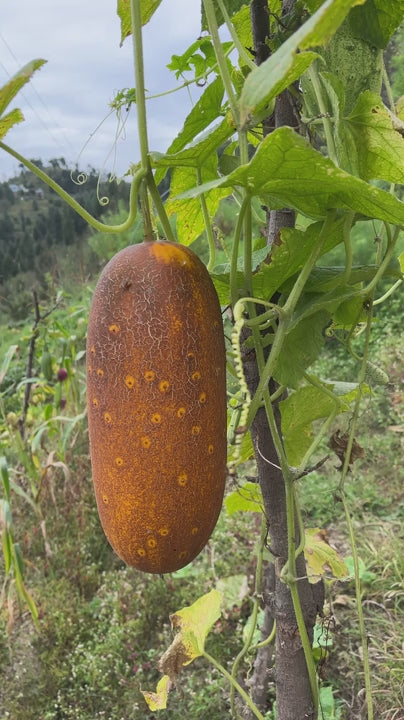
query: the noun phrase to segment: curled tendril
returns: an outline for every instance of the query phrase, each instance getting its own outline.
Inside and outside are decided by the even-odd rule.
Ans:
[[[70,177],[73,183],[79,186],[84,185],[88,180],[88,174],[83,171],[79,171],[81,172],[71,170],[73,171],[70,172]],[[74,173],[75,172],[79,172],[75,178]]]

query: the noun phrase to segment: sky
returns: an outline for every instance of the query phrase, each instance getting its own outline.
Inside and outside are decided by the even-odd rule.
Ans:
[[[68,165],[85,170],[89,167],[122,175],[131,163],[139,160],[135,109],[131,109],[123,134],[113,150],[118,123],[115,113],[99,127],[110,111],[109,104],[118,90],[134,87],[134,78],[131,37],[120,48],[120,27],[115,0],[1,0],[0,41],[0,88],[26,63],[36,58],[44,58],[47,62],[17,96],[8,108],[20,107],[26,121],[10,129],[3,141],[29,159],[40,158],[45,164],[49,159],[64,157]],[[160,93],[177,85],[176,76],[165,68],[173,54],[182,54],[200,34],[200,0],[163,0],[152,19],[144,28],[143,42],[145,59],[146,87],[149,94]],[[181,128],[183,120],[198,96],[195,88],[190,95],[184,90],[148,102],[149,144],[151,150],[165,151]],[[0,150],[0,182],[18,172],[18,162]]]

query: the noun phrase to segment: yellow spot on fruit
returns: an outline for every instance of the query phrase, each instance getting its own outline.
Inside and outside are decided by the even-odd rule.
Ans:
[[[145,436],[144,435],[141,439],[141,443],[142,447],[146,449],[150,448],[151,444],[151,441],[149,437]]]
[[[135,383],[135,378],[131,375],[127,375],[125,379],[125,383],[128,388],[130,389],[134,387]]]
[[[98,407],[98,400],[95,396],[92,400],[92,403],[94,407]]]
[[[117,457],[115,460],[116,465],[119,467],[121,467],[124,463],[123,458],[121,457]]]
[[[183,418],[186,412],[186,409],[183,407],[179,407],[177,411],[177,417],[179,418]]]
[[[111,415],[107,412],[105,413],[104,414],[104,419],[107,424],[111,423],[112,421]]]
[[[193,426],[192,425],[191,433],[193,436],[197,436],[199,435],[201,430],[201,426],[197,425]]]
[[[154,548],[157,546],[157,543],[155,539],[153,538],[149,538],[147,541],[147,543],[148,547],[153,549]]]
[[[116,324],[111,324],[108,329],[109,329],[110,332],[116,334],[120,332],[120,327]]]
[[[146,552],[144,548],[138,548],[137,553],[140,557],[144,557],[146,556]]]
[[[198,371],[196,371],[192,373],[191,378],[194,381],[199,381],[201,378],[201,373]]]
[[[184,559],[187,555],[188,554],[187,551],[184,550],[179,553],[179,559]]]
[[[198,533],[199,529],[198,527],[193,527],[191,530],[191,534],[194,535],[196,535]]]
[[[193,266],[193,259],[185,253],[182,248],[172,244],[161,242],[155,242],[150,244],[150,254],[154,255],[157,261],[164,263],[174,263],[183,266]]]
[[[187,358],[191,360],[195,358],[195,353],[191,351],[187,353]]]
[[[187,484],[188,480],[188,476],[186,472],[184,471],[178,476],[177,480],[179,485],[183,487]]]
[[[98,376],[101,377],[104,375],[104,371],[100,368],[97,368],[97,372],[96,370]]]
[[[169,529],[167,527],[163,527],[158,530],[158,533],[163,537],[167,536],[169,533]]]
[[[147,382],[150,382],[154,380],[155,378],[155,373],[153,370],[149,370],[144,373],[144,377]]]
[[[104,504],[108,504],[108,498],[106,494],[104,494],[102,495],[102,499],[104,503]]]
[[[208,449],[208,454],[212,455],[214,451],[214,447],[213,444],[209,444]]]
[[[93,354],[95,354],[96,350],[95,351],[95,347],[93,344],[90,349],[90,352]]]
[[[159,384],[159,389],[162,393],[166,393],[170,387],[170,385],[169,381],[165,380],[162,380]]]
[[[88,365],[88,370],[89,374],[91,374],[93,369],[91,365]]]
[[[151,417],[151,422],[156,425],[160,424],[162,419],[162,416],[158,413],[154,413]]]
[[[204,392],[202,392],[199,397],[199,402],[202,404],[206,402],[206,393]]]

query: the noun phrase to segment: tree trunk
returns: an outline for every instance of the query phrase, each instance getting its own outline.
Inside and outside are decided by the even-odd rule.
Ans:
[[[298,630],[289,586],[280,580],[280,572],[287,559],[287,530],[285,486],[282,473],[278,466],[278,460],[264,409],[260,409],[253,422],[251,430],[257,468],[269,533],[270,550],[275,560],[274,566],[268,571],[272,582],[269,592],[264,593],[265,603],[264,631],[270,630],[272,623],[276,621],[275,664],[275,677],[277,720],[314,720],[316,713],[313,705],[311,689],[304,655]],[[261,711],[265,713],[268,686],[272,674],[267,665],[272,661],[273,648],[266,647],[259,651],[254,666],[254,671],[249,683],[253,700]],[[251,14],[256,62],[262,62],[269,54],[265,55],[265,40],[269,33],[269,20],[266,1],[261,0],[251,0]],[[285,125],[296,126],[297,118],[290,92],[286,91],[277,98],[274,115],[264,128],[264,132]],[[317,605],[307,578],[298,581],[298,589],[307,631],[311,639],[317,613]],[[292,210],[269,211],[266,234],[268,246],[272,247],[279,239],[281,227],[293,227],[295,218]],[[244,359],[244,373],[252,397],[260,380],[256,361],[249,352]],[[296,561],[297,577],[306,578],[306,572],[304,557],[300,555]],[[294,0],[284,0],[282,15],[293,10]],[[275,408],[278,427],[280,423],[279,408]],[[249,719],[249,712],[245,712],[244,717]],[[296,547],[300,540],[296,537]]]

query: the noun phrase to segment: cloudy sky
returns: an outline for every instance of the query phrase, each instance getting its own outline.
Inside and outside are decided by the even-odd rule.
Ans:
[[[74,167],[76,161],[83,170],[90,166],[122,174],[131,162],[140,159],[136,137],[136,115],[132,108],[127,124],[126,138],[118,141],[115,155],[113,150],[117,124],[115,115],[95,130],[110,111],[109,104],[118,90],[134,86],[131,38],[127,39],[121,49],[119,20],[116,14],[116,0],[1,0],[0,49],[0,86],[4,85],[19,68],[34,58],[45,58],[47,62],[9,107],[21,107],[26,121],[14,127],[6,136],[5,142],[30,159],[40,158],[45,162],[51,158],[62,157]],[[175,87],[177,80],[165,67],[173,54],[181,54],[198,37],[200,30],[200,0],[164,0],[144,30],[144,42],[146,73],[146,87],[151,95]],[[191,101],[186,90],[148,103],[150,149],[165,150],[181,126],[181,119],[190,108]],[[0,181],[7,179],[18,169],[18,162],[0,150]],[[197,99],[196,91],[191,91],[192,98]]]

